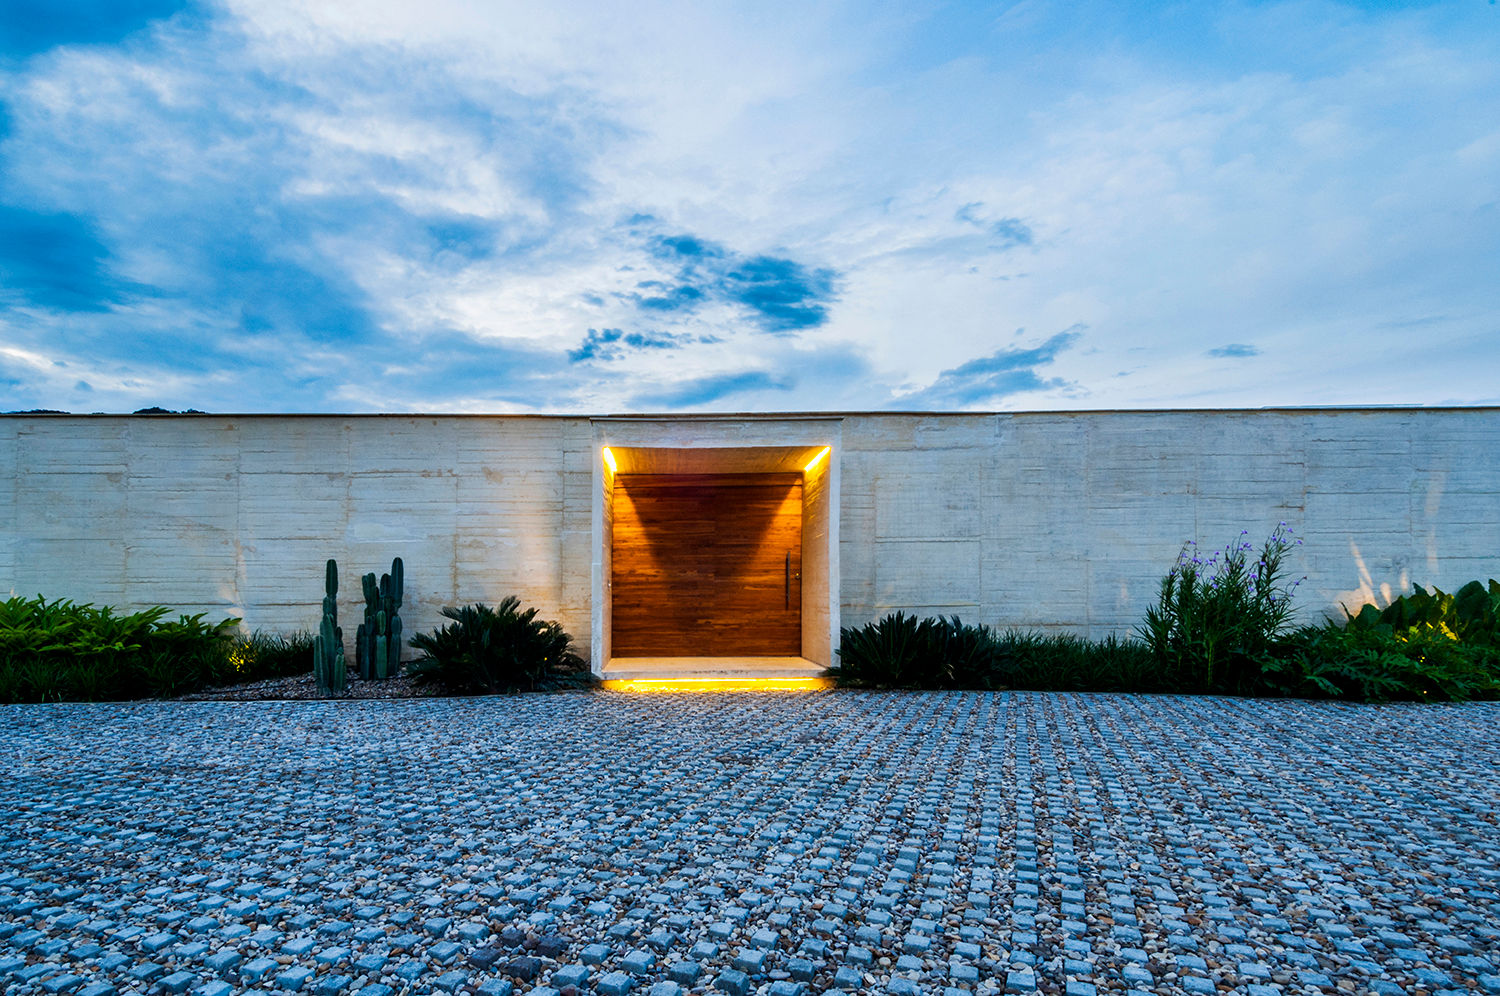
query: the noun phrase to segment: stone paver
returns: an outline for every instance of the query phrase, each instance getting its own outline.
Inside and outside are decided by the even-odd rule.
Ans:
[[[1140,993],[1500,992],[1500,707],[1347,704],[1029,693],[825,694],[634,695],[604,693],[452,700],[15,706],[0,708],[0,988],[17,994],[269,991],[397,993],[817,993]]]

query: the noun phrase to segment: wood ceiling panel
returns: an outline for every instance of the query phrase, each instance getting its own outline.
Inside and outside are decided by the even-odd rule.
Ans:
[[[752,473],[801,472],[809,461],[822,450],[822,446],[658,448],[644,447],[612,447],[611,451],[615,458],[618,472],[624,474],[657,475],[693,475],[731,473]]]

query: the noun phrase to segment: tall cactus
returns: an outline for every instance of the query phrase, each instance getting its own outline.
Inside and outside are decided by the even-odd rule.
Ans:
[[[404,566],[400,556],[393,559],[391,573],[381,576],[378,583],[373,572],[362,576],[362,588],[366,603],[364,618],[357,631],[357,665],[362,678],[379,680],[396,675],[399,671],[403,626],[399,614],[404,592]]]
[[[314,675],[320,692],[325,695],[343,691],[346,686],[346,669],[342,630],[337,624],[337,567],[335,559],[329,559],[326,566],[325,588],[319,632],[314,638]]]

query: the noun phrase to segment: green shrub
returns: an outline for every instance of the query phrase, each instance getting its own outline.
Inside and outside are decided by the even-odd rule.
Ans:
[[[1162,672],[1154,656],[1146,646],[1134,640],[1120,640],[1112,634],[1099,642],[1072,636],[1008,630],[996,642],[996,663],[986,683],[974,687],[1064,691],[1118,691],[1135,692],[1175,690],[1175,683]]]
[[[406,668],[421,683],[435,683],[452,693],[522,691],[582,684],[588,680],[587,667],[573,649],[571,636],[556,622],[537,620],[537,608],[520,609],[519,599],[509,595],[494,609],[482,604],[442,609],[442,615],[454,621],[430,633],[413,636],[408,644],[422,654]]]
[[[50,602],[39,596],[34,599],[13,597],[0,603],[0,701],[113,700],[146,697],[166,697],[221,682],[233,671],[230,657],[236,618],[213,624],[203,622],[203,613],[165,621],[169,609],[158,607],[119,616],[112,609],[60,599]]]
[[[942,664],[931,660],[930,648],[924,652],[926,632],[919,618],[898,612],[858,628],[842,627],[840,633],[839,664],[830,670],[839,685],[869,687],[915,687],[920,674],[936,680],[940,675]]]
[[[957,617],[920,619],[898,611],[858,628],[842,628],[838,667],[832,670],[836,681],[843,685],[884,688],[926,688],[981,687],[994,667],[995,639],[988,627],[964,625]]]
[[[1013,630],[997,633],[984,625],[966,625],[958,617],[921,619],[898,612],[858,628],[846,628],[841,631],[840,662],[832,674],[840,685],[890,688],[1023,689],[1046,690],[1117,691],[1164,690],[1171,685],[1159,675],[1154,657],[1141,643],[1109,637],[1102,641]]]
[[[236,684],[306,674],[312,671],[314,638],[311,633],[303,631],[287,634],[268,633],[257,630],[249,635],[235,638],[229,657],[231,672],[227,677],[227,683]]]
[[[1330,623],[1317,627],[1306,627],[1293,633],[1264,666],[1263,681],[1269,692],[1300,697],[1335,697],[1374,701],[1401,699],[1457,701],[1500,698],[1500,648],[1458,641],[1435,628],[1418,625],[1401,633],[1384,624],[1371,625]]]
[[[1452,595],[1434,587],[1428,591],[1417,585],[1413,593],[1399,597],[1383,610],[1368,604],[1347,620],[1346,629],[1381,631],[1408,636],[1421,632],[1427,632],[1472,646],[1500,647],[1500,583],[1491,578],[1487,585],[1477,580],[1469,582]]]
[[[1192,541],[1185,545],[1171,571],[1162,579],[1156,605],[1149,608],[1138,632],[1165,674],[1175,675],[1185,691],[1253,695],[1259,688],[1261,671],[1287,627],[1294,590],[1301,581],[1286,583],[1284,559],[1296,543],[1284,521],[1272,532],[1253,562],[1250,558],[1254,549],[1243,530],[1239,539],[1204,560]]]

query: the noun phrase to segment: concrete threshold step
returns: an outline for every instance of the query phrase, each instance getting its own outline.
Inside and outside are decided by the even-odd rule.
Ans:
[[[826,668],[814,662],[800,657],[615,657],[610,660],[600,676],[605,680],[676,680],[697,679],[742,680],[800,678],[815,678],[825,676]]]

